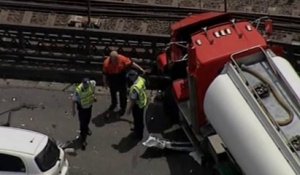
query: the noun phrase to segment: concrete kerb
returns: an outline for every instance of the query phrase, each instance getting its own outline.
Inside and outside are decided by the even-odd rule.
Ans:
[[[95,93],[97,95],[105,95],[109,93],[109,90],[101,86],[96,86]],[[64,88],[66,89],[63,89],[63,91],[71,93],[75,91],[75,84],[69,84],[69,85]]]
[[[33,88],[45,90],[56,91],[62,91],[71,93],[74,92],[75,88],[75,84],[65,83],[54,82],[50,82],[38,81],[40,82],[26,80],[6,79],[0,79],[0,88]],[[109,89],[102,86],[96,86],[95,93],[97,95],[108,95],[109,93]],[[147,94],[151,97],[155,96],[157,92],[158,91],[147,90]],[[153,100],[152,98],[151,102]]]
[[[65,83],[54,82],[50,82],[38,81],[40,82],[26,80],[8,79],[0,79],[0,88],[33,88],[45,90],[55,91],[59,91],[70,92],[70,93],[74,92],[75,88],[75,84]],[[95,93],[97,95],[105,95],[109,93],[109,90],[101,86],[96,86]]]
[[[22,88],[34,88],[36,86],[37,82],[33,81],[25,80],[7,79],[0,79],[0,87],[5,88],[15,87],[17,88],[21,87]]]
[[[0,79],[0,87],[4,87],[8,86],[8,82],[4,79]]]

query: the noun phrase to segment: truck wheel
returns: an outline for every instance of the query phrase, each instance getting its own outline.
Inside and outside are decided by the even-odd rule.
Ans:
[[[175,100],[174,99],[171,86],[170,87],[166,89],[164,93],[163,104],[166,117],[167,116],[171,118],[172,123],[178,123],[179,121],[179,110]]]

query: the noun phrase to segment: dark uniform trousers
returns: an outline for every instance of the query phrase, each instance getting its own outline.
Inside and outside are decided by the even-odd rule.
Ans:
[[[123,110],[123,112],[125,112],[127,104],[127,93],[126,76],[125,72],[122,73],[114,75],[109,75],[107,76],[108,78],[109,85],[111,97],[111,107],[114,108],[117,106],[117,92],[119,92],[119,99],[121,110]]]
[[[144,108],[141,108],[136,104],[135,103],[132,109],[132,113],[134,122],[134,133],[136,134],[137,138],[141,139],[143,138],[144,124],[143,118],[144,112]]]
[[[79,118],[80,128],[80,133],[81,141],[84,142],[85,142],[88,134],[89,128],[89,124],[91,119],[92,107],[92,106],[88,108],[85,109],[81,107],[81,105],[77,103],[78,114]]]

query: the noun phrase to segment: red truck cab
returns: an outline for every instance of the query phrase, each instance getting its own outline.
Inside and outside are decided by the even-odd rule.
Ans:
[[[259,47],[266,48],[267,46],[265,39],[250,22],[244,21],[237,21],[231,18],[230,14],[211,12],[200,14],[192,15],[172,25],[171,41],[169,50],[161,54],[158,58],[158,64],[161,70],[172,69],[172,66],[185,62],[185,66],[181,67],[181,70],[176,70],[175,73],[181,71],[185,72],[187,76],[177,77],[174,79],[172,87],[174,96],[177,103],[184,102],[188,103],[186,106],[190,111],[187,117],[188,122],[196,132],[207,123],[207,122],[203,109],[203,102],[206,91],[209,85],[220,72],[224,66],[226,62],[230,61],[232,54],[255,47]]]

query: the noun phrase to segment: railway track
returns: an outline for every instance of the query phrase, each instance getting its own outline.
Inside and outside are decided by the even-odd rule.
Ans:
[[[86,16],[89,14],[93,16],[97,16],[102,15],[120,17],[126,17],[144,19],[152,18],[169,21],[177,21],[185,17],[190,14],[199,13],[207,11],[212,11],[212,9],[208,9],[197,7],[182,7],[170,6],[155,4],[144,4],[128,3],[115,1],[111,1],[91,0],[87,3],[89,1],[71,0],[31,0],[27,1],[21,0],[2,0],[0,3],[0,7],[5,8],[20,10],[26,10],[44,12],[51,12],[67,14],[74,14]],[[264,13],[244,13],[240,11],[228,10],[226,11],[232,13],[234,18],[243,19],[254,20],[258,18],[268,14]],[[275,21],[273,22],[283,23],[287,21],[288,19],[289,23],[300,24],[300,16],[276,15],[268,15]],[[214,9],[214,11],[218,11],[222,12],[222,9]]]
[[[124,3],[92,1],[89,9],[86,2],[70,1],[53,1],[55,2],[47,1],[26,1],[26,2],[18,0],[4,0],[0,2],[0,7],[18,10],[28,10],[42,12],[51,12],[67,14],[71,14],[82,15],[87,16],[89,13],[93,16],[100,16],[107,15],[105,16],[125,17],[143,19],[156,19],[165,20],[176,21],[183,18],[190,13],[197,13],[202,12],[202,10],[196,9],[180,8],[168,7],[157,5],[140,5]]]
[[[200,9],[196,7],[193,8],[189,7],[180,7],[172,5],[144,4],[129,3],[112,1],[96,0],[84,1],[74,0],[76,1],[64,0],[56,0],[52,1],[48,0],[31,0],[27,1],[19,0],[2,0],[0,3],[0,8],[19,10],[20,13],[25,12],[29,18],[31,13],[38,12],[48,13],[48,16],[52,16],[56,13],[57,18],[62,20],[68,18],[71,14],[80,15],[88,21],[88,15],[94,17],[91,21],[99,24],[95,26],[99,26],[109,30],[114,30],[113,27],[119,28],[116,31],[133,32],[137,29],[138,32],[149,33],[166,34],[170,33],[168,29],[170,24],[183,18],[190,14],[208,11],[207,9]],[[300,16],[288,16],[268,15],[275,22],[275,29],[283,31],[300,33]],[[233,17],[239,19],[243,19],[254,20],[266,14],[259,13],[245,13],[233,11],[228,11],[231,12]],[[62,26],[67,26],[67,19],[66,21],[61,23]],[[111,23],[112,27],[106,27]],[[28,19],[24,21],[33,21]],[[164,28],[161,26],[167,26]]]
[[[40,80],[76,82],[86,76],[94,78],[101,84],[102,65],[104,57],[113,49],[117,49],[120,53],[131,56],[134,60],[145,68],[153,70],[150,76],[151,88],[156,88],[168,79],[167,77],[162,77],[156,69],[156,55],[166,47],[169,41],[169,35],[156,35],[116,32],[112,32],[102,31],[98,29],[71,28],[55,27],[26,26],[11,24],[0,24],[0,73],[1,77],[6,77],[23,78],[36,80]],[[290,53],[297,53],[299,49],[297,45],[290,43],[274,42],[275,45],[284,45],[287,51],[288,58],[295,58],[293,65],[299,69],[297,60],[300,60],[299,54],[295,56]]]
[[[155,58],[160,51],[165,48],[169,40],[169,36],[165,35],[149,35],[133,34],[121,32],[110,32],[93,29],[74,28],[25,26],[12,24],[0,24],[0,73],[1,77],[11,77],[38,80],[77,82],[84,77],[88,77],[95,78],[101,84],[102,65],[104,57],[113,49],[117,49],[121,54],[129,55],[138,63],[147,69],[155,70]],[[157,72],[155,71],[148,77],[154,86],[162,80],[164,83],[164,77],[159,76]]]
[[[172,18],[169,18],[169,20],[151,19],[141,19],[131,18],[121,17],[123,18],[115,17],[100,16],[96,18],[91,18],[94,27],[104,30],[122,32],[134,32],[146,34],[168,34],[170,33],[169,29],[171,24],[174,22]],[[38,12],[26,11],[6,10],[0,9],[0,22],[5,23],[9,23],[26,25],[47,26],[51,26],[69,27],[70,21],[78,21],[79,17],[81,19],[79,21],[87,21],[87,16],[80,16],[60,14],[48,13],[42,13]],[[277,17],[277,21],[280,21],[274,23],[274,27],[275,31],[284,31],[289,33],[293,32],[298,36],[300,32],[300,26],[298,18]],[[259,15],[255,14],[252,16],[248,14],[248,18],[255,19],[259,17]],[[242,13],[238,19],[243,19],[242,16],[247,15]],[[283,22],[283,18],[288,22]],[[274,17],[269,17],[272,19]]]

